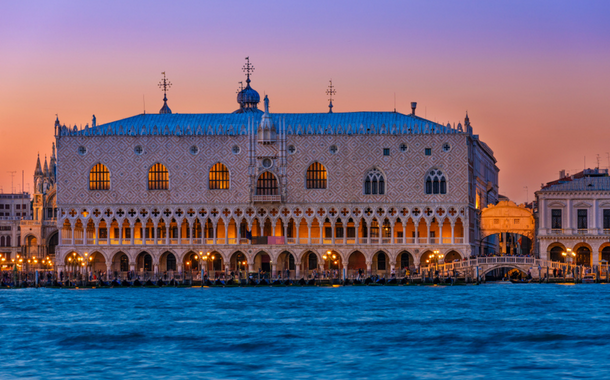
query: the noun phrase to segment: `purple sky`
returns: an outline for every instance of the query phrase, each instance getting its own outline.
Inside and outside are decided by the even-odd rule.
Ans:
[[[574,173],[585,165],[595,167],[599,153],[601,168],[609,167],[610,133],[607,112],[610,108],[610,1],[389,1],[385,2],[315,1],[292,3],[284,1],[160,2],[91,1],[35,2],[7,2],[0,17],[0,66],[4,87],[0,95],[0,188],[9,193],[11,185],[10,171],[19,171],[14,187],[20,186],[22,169],[31,188],[36,153],[49,154],[56,112],[63,123],[85,125],[95,113],[99,124],[141,113],[145,96],[147,112],[159,112],[162,95],[156,86],[164,70],[174,85],[167,96],[173,112],[231,112],[237,108],[235,92],[242,77],[243,58],[249,55],[256,69],[252,79],[253,88],[270,96],[272,112],[326,112],[326,87],[331,77],[337,89],[334,111],[392,110],[395,92],[398,112],[409,113],[409,102],[418,101],[418,114],[445,124],[462,121],[467,109],[475,132],[495,151],[500,171],[500,191],[518,202],[526,201],[525,185],[529,187],[529,201],[541,183],[555,179],[562,168]]]

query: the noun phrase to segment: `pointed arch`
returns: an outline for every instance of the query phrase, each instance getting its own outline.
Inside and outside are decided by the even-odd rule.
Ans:
[[[265,171],[259,176],[257,180],[256,195],[279,195],[278,183],[277,178],[274,174],[268,171]]]
[[[447,194],[447,183],[445,175],[441,170],[434,168],[427,173],[425,183],[425,194]]]
[[[108,169],[103,163],[98,163],[94,165],[90,172],[89,179],[89,186],[90,190],[110,190],[110,173]]]
[[[148,190],[169,190],[169,173],[167,168],[163,164],[159,163],[155,163],[149,170],[148,177]]]
[[[209,190],[218,190],[229,189],[230,185],[230,175],[227,167],[223,163],[219,162],[212,166],[209,172]]]
[[[313,162],[308,168],[306,174],[306,189],[327,189],[327,171],[324,165],[318,162]]]
[[[385,179],[383,174],[378,168],[374,168],[366,173],[364,184],[364,195],[382,195],[386,193],[385,188]]]

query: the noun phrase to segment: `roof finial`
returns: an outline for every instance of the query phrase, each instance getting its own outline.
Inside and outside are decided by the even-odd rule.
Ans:
[[[332,78],[329,82],[329,85],[327,91],[326,89],[326,94],[329,95],[329,113],[332,113],[333,104],[332,103],[333,99],[333,95],[337,94],[332,83]]]
[[[269,99],[267,95],[265,95],[264,102],[265,110],[265,114],[269,114]]]
[[[161,110],[160,111],[161,114],[170,114],[172,113],[170,108],[168,107],[167,102],[166,92],[168,91],[172,84],[171,83],[166,77],[165,72],[162,72],[163,76],[163,78],[159,83],[158,85],[160,89],[161,88],[164,94],[164,99],[163,97],[164,104]]]
[[[255,69],[253,65],[251,65],[249,60],[249,56],[245,58],[246,60],[246,64],[245,64],[242,69],[244,73],[245,72],[247,76],[247,80],[246,81],[248,87],[250,83],[250,74],[253,73],[254,69]]]

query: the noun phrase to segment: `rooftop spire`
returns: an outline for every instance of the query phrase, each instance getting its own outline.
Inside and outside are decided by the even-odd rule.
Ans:
[[[43,175],[40,159],[39,153],[38,156],[35,171],[35,175]]]
[[[329,95],[329,113],[332,113],[333,103],[332,105],[333,95],[337,94],[332,83],[332,78],[329,82],[329,85],[327,91],[326,89],[326,94]]]
[[[246,83],[248,88],[250,83],[250,74],[255,70],[254,66],[250,64],[249,57],[246,57],[246,64],[243,66],[242,71],[246,73],[247,77]]]
[[[49,169],[47,161],[47,158],[45,154],[44,168],[43,173],[45,177],[48,177],[49,175]]]
[[[164,104],[159,113],[162,114],[171,114],[172,112],[170,108],[168,107],[166,94],[172,84],[171,83],[166,77],[165,72],[162,72],[163,75],[163,79],[159,82],[158,87],[163,90],[164,95],[164,99],[163,97]]]

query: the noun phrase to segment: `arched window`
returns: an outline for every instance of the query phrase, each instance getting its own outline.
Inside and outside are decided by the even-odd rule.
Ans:
[[[120,271],[124,272],[129,271],[129,267],[128,256],[124,254],[120,257]]]
[[[326,168],[322,164],[318,162],[313,162],[307,170],[306,179],[306,189],[327,189],[327,173]]]
[[[377,256],[377,269],[380,270],[386,270],[386,256],[384,252],[379,252]]]
[[[275,175],[270,172],[263,172],[259,177],[257,181],[257,185],[256,192],[257,195],[278,195],[278,184]]]
[[[209,175],[209,189],[213,190],[218,189],[229,189],[229,172],[227,168],[224,164],[220,163],[216,163],[210,170]]]
[[[364,194],[371,195],[369,194],[376,195],[378,194],[381,195],[385,194],[385,183],[383,174],[377,169],[373,169],[368,172],[366,177],[364,187]]]
[[[6,247],[11,247],[11,236],[6,236]]]
[[[98,163],[91,169],[90,174],[90,178],[89,182],[90,190],[110,190],[110,174],[108,169],[104,164]]]
[[[308,256],[308,264],[309,270],[319,269],[317,268],[318,264],[318,259],[315,253],[310,252]]]
[[[176,258],[174,254],[173,253],[169,253],[167,256],[166,261],[166,270],[171,270],[175,271],[176,269]]]
[[[0,247],[4,247],[5,245],[5,238],[6,237],[2,236],[0,238]]]
[[[148,176],[148,190],[167,190],[169,187],[169,174],[167,169],[164,165],[160,163],[156,163],[150,168]]]
[[[152,257],[150,254],[146,254],[144,257],[144,271],[152,271]]]
[[[441,170],[436,169],[432,169],[426,177],[425,188],[425,194],[446,194],[447,190],[446,189],[446,179],[444,175]]]

